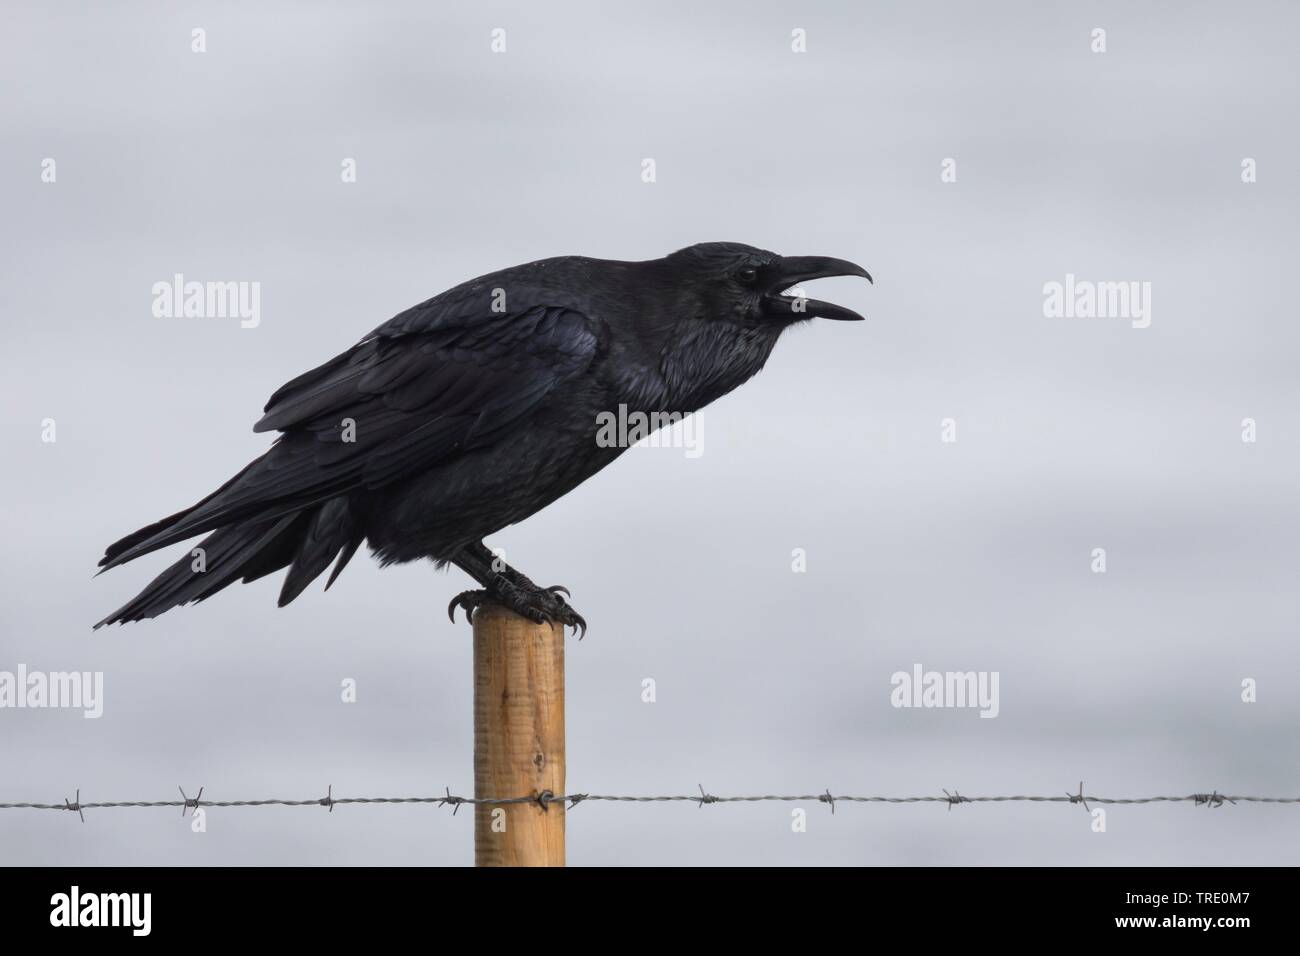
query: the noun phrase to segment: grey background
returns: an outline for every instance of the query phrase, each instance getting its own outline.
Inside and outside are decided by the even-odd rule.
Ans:
[[[866,312],[865,325],[809,324],[787,336],[760,377],[705,411],[704,455],[640,448],[545,512],[491,540],[537,580],[567,583],[592,632],[568,654],[569,788],[597,792],[747,792],[1060,793],[1078,784],[1108,796],[1219,791],[1293,795],[1298,791],[1296,581],[1300,531],[1294,273],[1297,249],[1295,9],[1284,4],[214,4],[56,5],[10,1],[0,30],[3,516],[0,668],[103,670],[107,711],[97,722],[70,711],[0,710],[0,800],[175,798],[177,784],[211,798],[426,794],[472,790],[469,633],[443,610],[468,579],[417,565],[383,571],[360,557],[334,587],[277,612],[269,579],[142,625],[91,633],[90,624],[134,594],[175,551],[91,579],[105,543],[203,496],[268,444],[249,430],[271,390],[427,295],[500,266],[563,252],[640,259],[713,238],[862,261],[878,281],[826,280],[815,292]],[[810,807],[808,833],[791,833],[789,805],[583,805],[568,822],[572,864],[1296,863],[1300,812],[1288,806],[1113,808],[1103,835],[1070,805]],[[0,812],[0,863],[449,863],[471,860],[472,820],[431,806],[210,810],[204,835],[172,811]],[[891,708],[888,676],[913,665],[1001,672],[1001,716]],[[1153,283],[1153,324],[1043,318],[1041,286],[1066,275]],[[262,282],[262,321],[153,318],[150,286],[172,276]],[[1108,548],[1109,573],[1089,572],[1091,548]],[[1259,183],[1239,182],[1244,156],[1259,160]],[[958,443],[939,443],[941,418],[958,420]],[[358,680],[359,703],[339,703],[342,678]],[[340,161],[356,156],[360,181],[341,184]],[[508,53],[489,53],[491,28],[507,29]],[[1239,702],[1244,677],[1259,680],[1259,703]],[[192,27],[208,30],[208,53],[190,53]],[[41,158],[57,159],[58,183],[40,183]],[[938,181],[943,158],[958,159],[958,183]],[[1260,422],[1257,445],[1239,440],[1245,416]],[[1107,28],[1109,53],[1089,52],[1095,26]],[[792,28],[807,29],[808,53],[790,53]],[[658,182],[640,182],[641,158],[656,158]],[[57,444],[39,440],[44,417],[58,420]],[[794,547],[807,549],[808,573],[790,572]],[[658,703],[640,702],[644,677],[658,681]]]

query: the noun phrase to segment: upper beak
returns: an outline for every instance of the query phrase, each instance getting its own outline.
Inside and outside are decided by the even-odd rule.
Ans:
[[[835,258],[810,256],[802,257],[784,257],[765,270],[764,278],[767,290],[764,294],[763,305],[766,312],[774,316],[819,317],[837,320],[862,321],[863,316],[847,308],[824,301],[784,295],[785,290],[803,281],[836,276],[859,276],[873,281],[867,270],[849,261]]]

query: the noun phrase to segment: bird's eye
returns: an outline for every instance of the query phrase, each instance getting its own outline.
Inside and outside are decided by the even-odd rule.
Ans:
[[[744,267],[736,273],[737,279],[743,284],[752,284],[757,278],[757,270],[753,267]]]

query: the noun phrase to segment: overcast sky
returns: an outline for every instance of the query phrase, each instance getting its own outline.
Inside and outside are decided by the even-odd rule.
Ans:
[[[420,564],[384,570],[360,556],[334,586],[277,611],[278,575],[140,625],[90,631],[184,549],[173,549],[92,579],[105,544],[201,498],[268,445],[250,430],[270,392],[404,308],[469,277],[522,261],[568,253],[642,260],[706,239],[856,260],[877,279],[821,281],[816,292],[867,314],[866,324],[809,323],[785,337],[762,375],[702,413],[701,451],[640,447],[541,514],[488,540],[536,580],[568,584],[591,632],[568,646],[568,789],[602,793],[710,793],[1059,794],[1079,786],[1094,794],[1300,793],[1297,590],[1300,538],[1297,348],[1297,11],[1289,4],[737,3],[275,3],[7,4],[0,36],[0,432],[4,447],[0,671],[102,671],[103,717],[66,709],[0,709],[0,801],[171,799],[202,788],[209,799],[471,793],[470,629],[447,622],[445,605],[470,580]],[[571,864],[1293,864],[1300,860],[1300,808],[1272,805],[1111,807],[1101,834],[1081,807],[1053,804],[809,806],[806,833],[792,833],[791,805],[587,804],[567,821]],[[211,809],[203,834],[172,810],[0,811],[0,862],[19,864],[465,864],[472,859],[472,818],[431,807]],[[891,707],[891,674],[922,668],[999,674],[999,712]],[[156,317],[152,286],[179,273],[191,280],[260,283],[259,319]],[[1067,279],[1145,287],[1146,316],[1048,317],[1043,287]],[[357,681],[357,703],[339,700],[345,678]]]

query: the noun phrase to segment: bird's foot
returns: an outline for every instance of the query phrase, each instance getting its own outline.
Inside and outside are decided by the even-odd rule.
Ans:
[[[465,591],[453,598],[448,608],[449,616],[454,623],[456,608],[464,609],[467,620],[472,621],[473,612],[482,605],[492,603],[498,604],[536,623],[550,622],[566,627],[573,627],[581,640],[587,628],[585,620],[564,598],[570,593],[564,586],[540,587],[522,587],[502,577],[498,577],[490,588]]]

